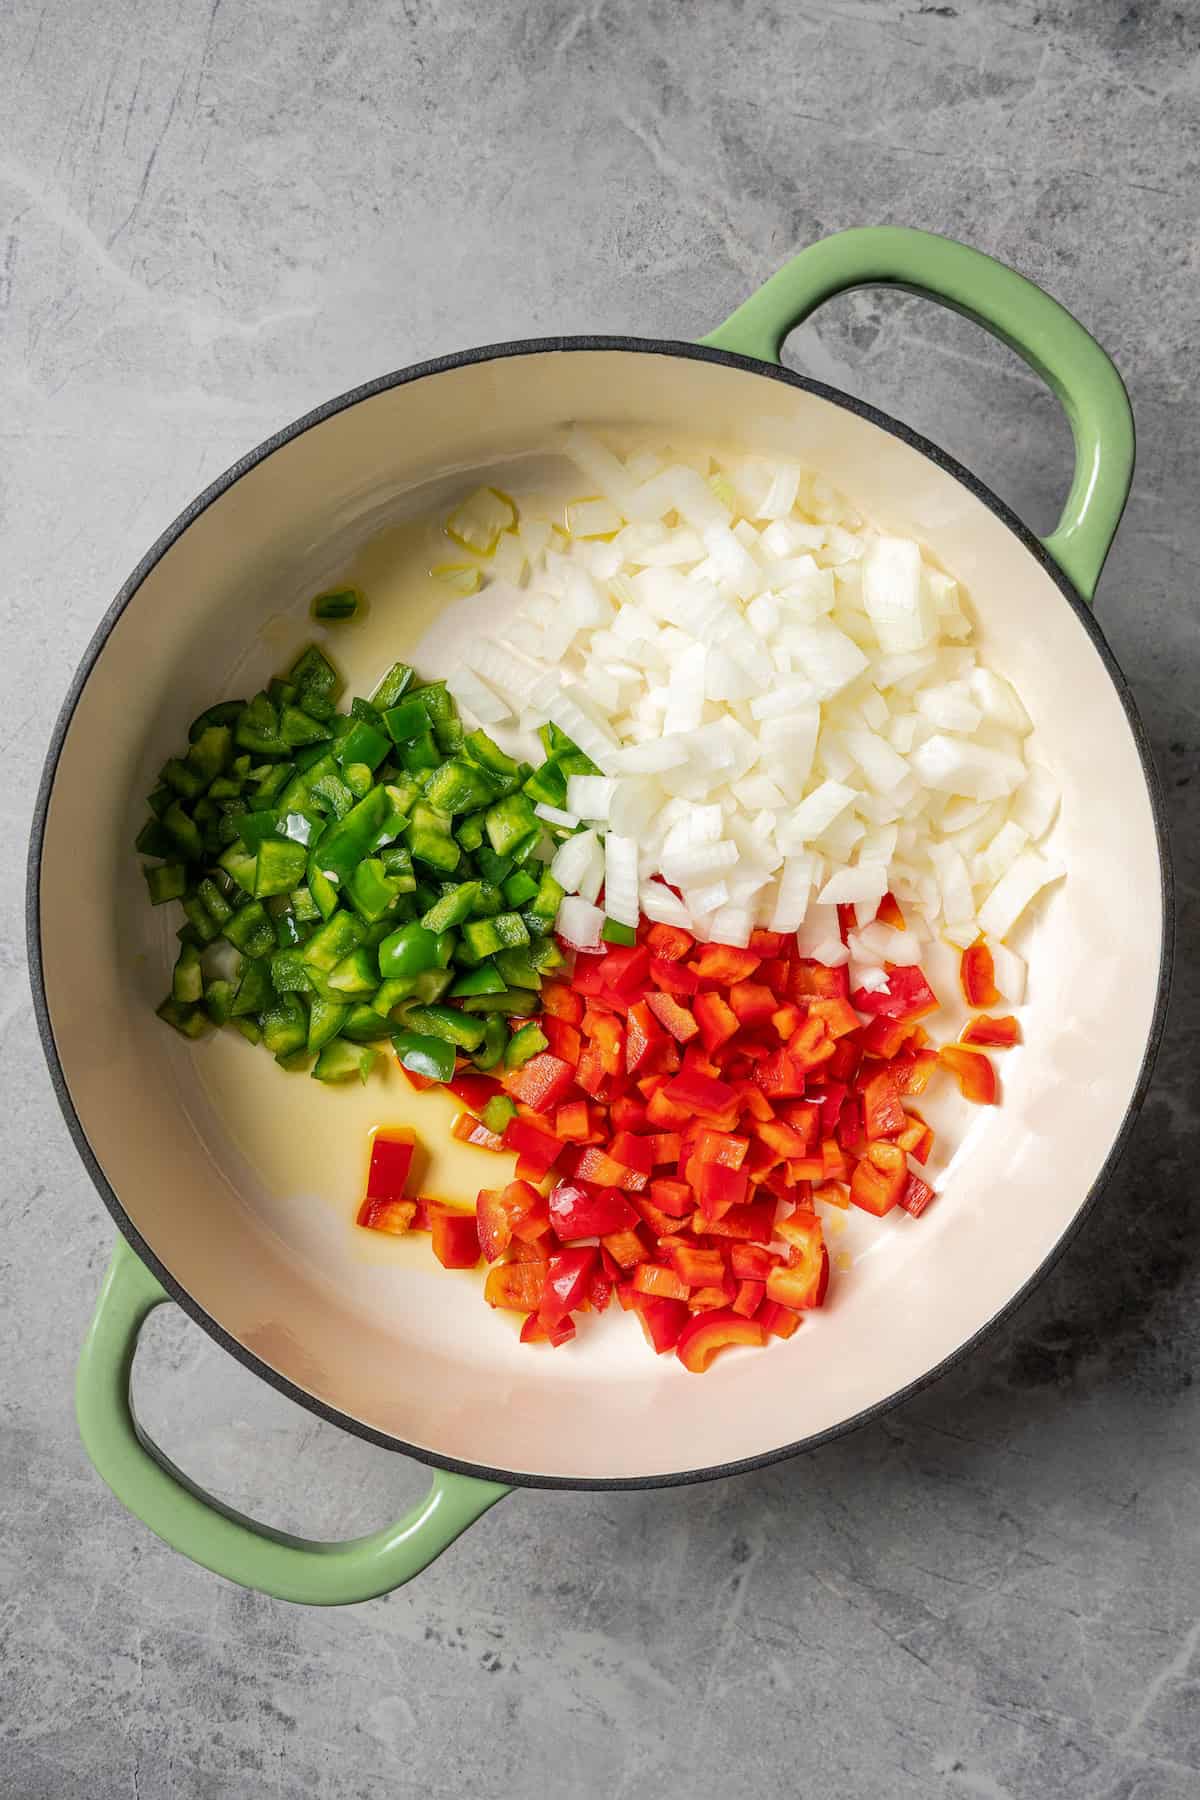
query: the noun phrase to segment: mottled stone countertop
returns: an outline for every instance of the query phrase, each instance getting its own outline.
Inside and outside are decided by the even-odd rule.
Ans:
[[[378,1797],[829,1796],[852,1800],[1194,1800],[1200,1785],[1200,1169],[1196,971],[1200,730],[1200,428],[1196,410],[1200,11],[1181,0],[801,0],[512,0],[204,0],[5,0],[0,24],[0,479],[4,880],[0,946],[4,1095],[0,1160],[0,1793],[10,1800],[374,1800]],[[24,971],[21,849],[54,712],[98,617],[145,547],[196,491],[240,453],[314,403],[388,368],[471,343],[584,330],[693,338],[720,319],[796,247],[848,223],[914,223],[977,243],[1043,282],[1094,330],[1125,372],[1139,424],[1138,476],[1097,608],[1148,724],[1168,797],[1179,877],[1179,972],[1157,1080],[1122,1165],[1082,1236],[1014,1320],[936,1388],[852,1437],[754,1477],[663,1493],[519,1495],[495,1510],[427,1575],[383,1604],[322,1614],[243,1593],[174,1556],[117,1505],[87,1467],[71,1418],[71,1370],[114,1232],[69,1143],[42,1063]],[[1045,530],[1065,489],[1070,437],[1052,398],[1013,357],[979,332],[917,300],[868,292],[830,306],[789,344],[794,365],[879,403],[946,446]],[[318,1422],[233,1365],[201,1332],[164,1308],[144,1342],[138,1388],[149,1425],[209,1486],[284,1527],[332,1537],[382,1525],[425,1484],[420,1470]]]

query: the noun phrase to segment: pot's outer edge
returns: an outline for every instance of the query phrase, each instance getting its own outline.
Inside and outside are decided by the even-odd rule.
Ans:
[[[1147,1092],[1165,1028],[1174,957],[1175,916],[1173,882],[1165,804],[1149,740],[1128,683],[1093,614],[1039,540],[989,488],[947,452],[877,408],[828,385],[745,355],[684,341],[597,335],[516,340],[434,358],[374,379],[329,400],[273,434],[222,473],[174,519],[134,569],[103,616],[86,649],[56,720],[36,797],[27,864],[26,937],[34,1013],[52,1085],[70,1135],[96,1189],[119,1230],[185,1313],[227,1352],[279,1392],[321,1418],[369,1442],[435,1468],[516,1487],[593,1491],[663,1488],[721,1479],[766,1467],[835,1440],[875,1420],[931,1385],[980,1346],[1026,1299],[1055,1266],[1095,1206],[1123,1152]],[[464,366],[523,355],[607,350],[673,356],[719,364],[800,389],[861,417],[917,451],[955,479],[1007,526],[1053,581],[1091,639],[1118,694],[1139,754],[1155,826],[1163,913],[1155,1007],[1138,1077],[1105,1163],[1059,1240],[1022,1286],[962,1344],[906,1387],[831,1427],[794,1443],[733,1462],[660,1475],[579,1479],[499,1469],[448,1458],[380,1432],[311,1395],[259,1359],[199,1305],[149,1247],[131,1221],[97,1161],[72,1101],[50,1022],[41,951],[40,912],[41,857],[51,794],[64,742],[81,695],[115,625],[148,575],[189,526],[252,468],[303,433],[356,404],[403,385]]]

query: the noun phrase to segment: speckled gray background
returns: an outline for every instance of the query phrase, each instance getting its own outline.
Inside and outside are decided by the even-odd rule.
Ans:
[[[0,986],[4,1103],[0,1127],[0,1793],[15,1800],[593,1796],[839,1796],[841,1800],[1190,1800],[1200,1789],[1200,1327],[1196,1037],[1199,445],[1196,405],[1199,9],[1147,0],[849,0],[803,4],[291,0],[3,1],[0,11],[0,803],[5,851]],[[1100,335],[1130,382],[1141,438],[1136,486],[1099,608],[1148,721],[1166,784],[1180,872],[1181,969],[1158,1081],[1128,1154],[1086,1233],[1015,1321],[938,1388],[854,1438],[755,1478],[662,1494],[517,1496],[499,1507],[420,1581],[385,1603],[325,1614],[246,1595],[183,1562],[120,1510],[85,1465],[71,1417],[72,1364],[114,1233],[70,1146],[41,1063],[23,968],[20,852],[44,747],[64,687],[108,599],[158,530],[234,456],[310,405],[382,370],[475,342],[586,329],[690,337],[706,331],[796,247],[841,225],[907,222],[963,236],[1040,278]],[[789,346],[798,366],[879,402],[959,455],[1043,528],[1065,489],[1069,438],[1054,403],[1015,359],[968,326],[916,301],[866,294],[830,307]],[[199,1331],[164,1313],[147,1333],[137,1374],[146,1421],[190,1469],[233,1500],[293,1530],[339,1536],[384,1523],[424,1485],[417,1469],[317,1423],[232,1364]]]

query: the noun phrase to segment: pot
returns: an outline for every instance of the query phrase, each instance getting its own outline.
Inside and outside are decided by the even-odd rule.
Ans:
[[[863,1423],[941,1373],[1030,1290],[1081,1222],[1119,1154],[1148,1083],[1168,986],[1171,900],[1161,806],[1144,730],[1089,604],[1124,504],[1134,463],[1130,406],[1114,365],[1081,326],[1033,284],[974,250],[920,232],[886,228],[846,232],[804,250],[701,345],[620,338],[554,339],[486,347],[404,369],[337,398],[271,438],[206,490],[157,541],[117,597],[86,652],[55,729],[38,800],[30,859],[29,944],[36,1009],[50,1071],[72,1136],[120,1234],[78,1370],[78,1418],[89,1456],[115,1494],[169,1544],[230,1579],[298,1602],[341,1603],[380,1594],[411,1578],[511,1486],[634,1488],[717,1478],[792,1455]],[[283,1075],[231,1035],[195,1048],[165,1032],[153,1013],[167,966],[167,923],[147,908],[133,842],[144,794],[190,718],[218,694],[254,688],[304,639],[303,600],[389,529],[481,471],[526,467],[571,420],[788,455],[817,468],[875,523],[919,538],[968,588],[989,660],[1013,679],[1037,725],[1032,754],[1056,770],[1064,796],[1055,842],[1070,879],[1033,922],[1025,1046],[1005,1064],[1005,1103],[976,1118],[921,1225],[885,1219],[829,1310],[768,1356],[724,1359],[701,1382],[602,1320],[570,1354],[530,1353],[479,1301],[477,1281],[422,1267],[352,1228],[365,1126],[409,1118],[429,1145],[447,1139],[448,1098],[335,1092]],[[435,1468],[428,1498],[394,1528],[342,1546],[285,1539],[198,1491],[138,1430],[128,1386],[140,1326],[168,1298],[263,1379],[326,1419]],[[779,366],[784,336],[832,294],[876,283],[904,287],[960,310],[1014,347],[1062,399],[1075,433],[1075,475],[1059,527],[1041,543],[969,471],[880,411]],[[480,1152],[451,1142],[437,1154],[424,1188],[456,1193],[481,1184]],[[391,656],[405,655],[423,621],[375,603]],[[335,647],[353,687],[379,670],[356,666],[350,632]]]

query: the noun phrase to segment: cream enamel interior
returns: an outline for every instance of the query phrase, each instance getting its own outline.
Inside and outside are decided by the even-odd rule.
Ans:
[[[927,457],[854,413],[801,390],[727,366],[648,351],[533,351],[426,375],[356,403],[274,450],[201,513],[154,566],[115,625],[73,713],[51,793],[42,859],[41,926],[48,1013],[72,1101],[99,1165],[139,1234],[202,1310],[283,1377],[349,1417],[440,1458],[536,1477],[590,1480],[656,1477],[756,1458],[833,1428],[919,1379],[975,1333],[1024,1285],[1071,1223],[1105,1160],[1136,1085],[1155,1010],[1162,926],[1161,877],[1152,808],[1136,745],[1116,690],[1089,636],[1043,569],[993,511]],[[163,1029],[151,1010],[166,988],[168,925],[149,911],[131,842],[153,774],[213,696],[258,685],[305,639],[304,599],[351,568],[364,574],[373,602],[369,628],[330,636],[353,689],[418,643],[430,623],[436,588],[388,588],[407,520],[486,469],[533,470],[568,421],[798,456],[847,492],[875,523],[917,536],[969,590],[988,659],[1015,682],[1036,723],[1035,754],[1057,771],[1065,798],[1055,840],[1071,875],[1015,941],[1032,959],[1024,1048],[1003,1056],[1004,1106],[970,1115],[946,1101],[959,1147],[939,1175],[945,1194],[922,1220],[855,1221],[831,1242],[838,1268],[830,1306],[770,1354],[730,1353],[699,1382],[670,1358],[653,1359],[623,1315],[594,1320],[566,1355],[520,1348],[512,1322],[481,1304],[478,1278],[440,1271],[423,1240],[377,1242],[352,1226],[370,1124],[410,1122],[435,1147],[456,1110],[444,1095],[411,1096],[395,1074],[360,1091],[321,1089],[226,1034],[193,1049]],[[421,1186],[462,1198],[496,1179],[496,1159],[454,1144],[435,1152]]]

